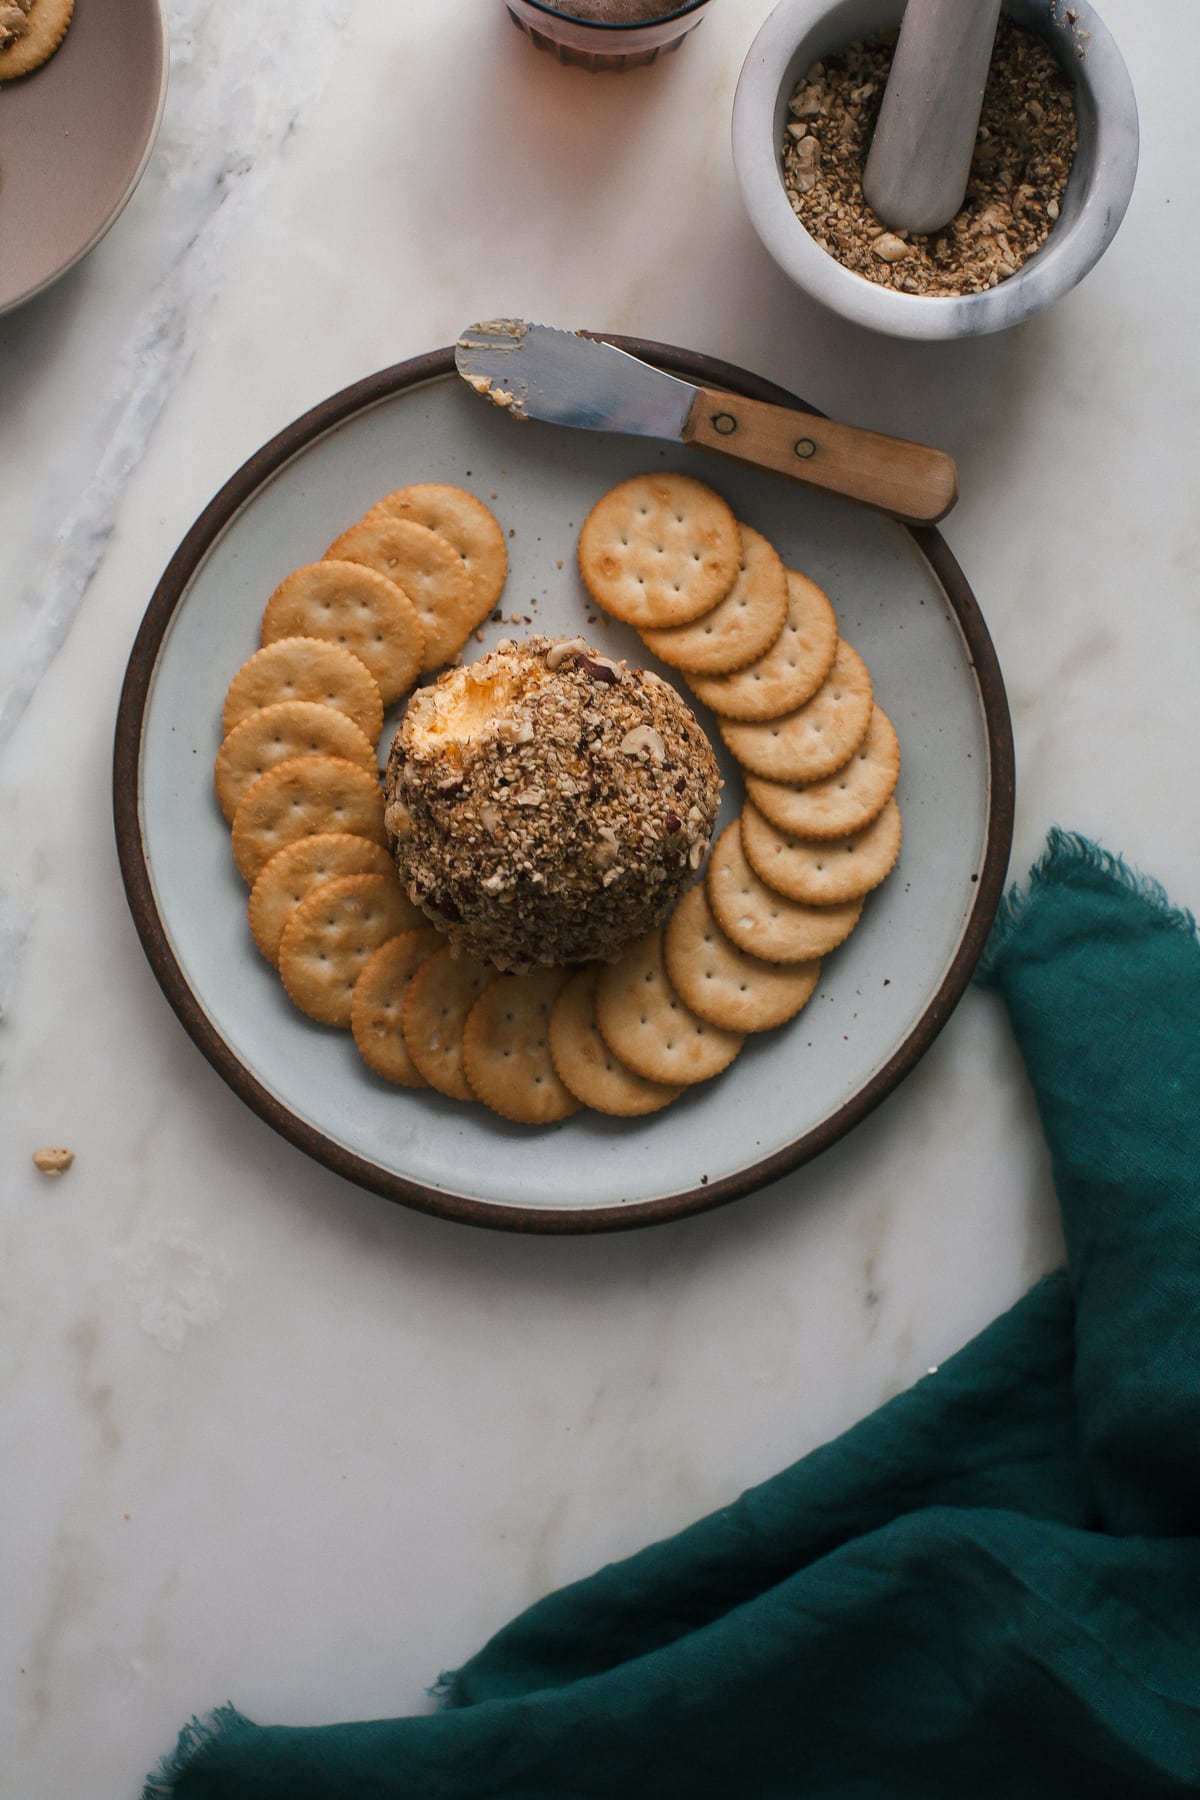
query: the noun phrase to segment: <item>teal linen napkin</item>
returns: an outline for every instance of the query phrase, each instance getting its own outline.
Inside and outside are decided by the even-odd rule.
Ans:
[[[1063,1214],[1068,1261],[943,1367],[839,1438],[684,1532],[535,1604],[443,1684],[444,1707],[432,1716],[302,1729],[255,1726],[229,1706],[191,1724],[144,1792],[153,1800],[733,1800],[1125,1799],[1200,1792],[1200,954],[1194,920],[1087,841],[1054,833],[1026,891],[1008,897],[979,973],[1005,999],[1036,1096]]]

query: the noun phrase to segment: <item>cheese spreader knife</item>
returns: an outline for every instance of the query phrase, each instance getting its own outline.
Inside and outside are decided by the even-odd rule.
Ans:
[[[947,514],[958,495],[954,459],[939,450],[794,410],[689,383],[591,336],[513,319],[495,319],[471,325],[460,334],[455,352],[457,370],[472,387],[518,419],[537,419],[563,426],[644,436],[710,450],[874,508],[911,524],[932,524]]]

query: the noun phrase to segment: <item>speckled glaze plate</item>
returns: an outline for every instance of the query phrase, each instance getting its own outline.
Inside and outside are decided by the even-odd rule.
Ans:
[[[162,114],[167,85],[168,39],[161,0],[75,0],[74,14],[62,45],[46,63],[25,77],[0,84],[0,314],[34,297],[76,264],[108,231],[133,193],[149,159]]]
[[[386,370],[338,394],[294,423],[239,469],[190,530],[152,597],[129,661],[117,725],[114,776],[115,829],[128,899],[146,954],[178,1018],[223,1078],[264,1120],[313,1157],[379,1195],[465,1223],[510,1229],[587,1233],[663,1222],[739,1198],[801,1166],[861,1121],[917,1064],[965,990],[1001,895],[1011,839],[1013,762],[1010,724],[1001,677],[986,628],[965,579],[941,538],[714,457],[638,440],[515,422],[486,404],[456,377],[449,348]],[[489,502],[509,535],[511,565],[502,611],[529,623],[488,625],[478,649],[527,629],[576,635],[589,612],[575,565],[577,533],[591,502],[617,479],[664,464],[700,475],[831,595],[843,633],[864,656],[902,744],[903,857],[847,943],[826,960],[816,995],[792,1024],[750,1040],[728,1071],[649,1119],[623,1122],[584,1111],[548,1131],[512,1126],[480,1107],[388,1087],[361,1063],[349,1034],[318,1027],[295,1010],[248,936],[245,896],[210,782],[222,700],[233,671],[256,649],[263,602],[288,570],[314,558],[384,491],[425,479],[461,483]],[[622,347],[696,381],[791,405],[803,403],[745,372],[672,347],[614,338]],[[587,632],[608,654],[651,663],[632,632],[602,617]],[[741,779],[725,757],[724,820],[741,806]]]

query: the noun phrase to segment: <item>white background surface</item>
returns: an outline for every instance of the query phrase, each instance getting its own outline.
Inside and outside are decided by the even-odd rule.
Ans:
[[[1012,874],[1024,874],[1053,823],[1090,834],[1163,882],[1179,904],[1200,904],[1195,817],[1198,521],[1194,456],[1198,12],[1193,0],[1108,0],[1102,11],[1128,61],[1142,117],[1142,167],[1127,221],[1094,274],[1050,314],[999,338],[942,347],[879,340],[816,312],[776,272],[742,217],[727,146],[733,86],[766,0],[722,0],[676,56],[616,78],[563,69],[513,29],[499,0],[335,0],[301,33],[283,0],[242,8],[172,0],[173,75],[162,132],[143,185],[106,241],[55,288],[0,325],[0,1215],[0,1593],[0,1793],[15,1800],[125,1800],[189,1714],[229,1699],[261,1722],[323,1722],[423,1709],[426,1686],[529,1600],[735,1496],[937,1365],[1059,1257],[1045,1148],[999,1002],[972,990],[916,1074],[849,1140],[791,1180],[716,1214],[629,1236],[554,1241],[475,1232],[389,1206],[309,1162],[244,1109],[193,1048],[156,987],[124,904],[111,832],[110,743],[125,659],[151,590],[191,520],[250,452],[309,405],[376,368],[450,342],[466,322],[500,313],[654,338],[743,364],[846,420],[940,444],[959,458],[963,498],[943,528],[983,607],[1007,678],[1017,741],[1018,815]],[[48,1182],[29,1159],[46,1142],[77,1152],[68,1176]]]

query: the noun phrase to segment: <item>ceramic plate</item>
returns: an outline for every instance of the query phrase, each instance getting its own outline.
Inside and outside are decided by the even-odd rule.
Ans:
[[[154,594],[132,652],[117,725],[114,815],[127,894],[149,961],[184,1027],[233,1089],[269,1123],[315,1158],[380,1195],[465,1222],[513,1229],[588,1231],[659,1222],[735,1199],[801,1165],[858,1123],[914,1067],[963,993],[998,903],[1007,865],[1012,819],[1012,744],[1003,686],[986,629],[963,576],[940,538],[727,461],[651,442],[513,421],[466,388],[447,349],[385,371],[328,400],[281,433],[234,476],[189,532]],[[697,473],[831,595],[843,633],[864,656],[902,744],[903,858],[844,946],[826,960],[817,994],[792,1024],[751,1040],[727,1072],[648,1120],[621,1122],[584,1111],[548,1131],[513,1126],[477,1107],[388,1087],[361,1063],[349,1034],[317,1027],[296,1011],[250,942],[245,897],[210,781],[223,694],[235,670],[256,648],[263,603],[287,571],[319,556],[334,536],[389,488],[429,479],[463,484],[490,503],[509,536],[511,561],[501,623],[486,626],[477,654],[505,634],[587,632],[609,655],[650,662],[634,635],[589,607],[575,567],[577,533],[590,504],[617,479],[664,464]],[[702,383],[794,405],[798,401],[748,374],[677,349],[615,338],[626,349]],[[737,811],[743,788],[727,760],[723,822]]]
[[[62,45],[47,62],[27,76],[0,85],[0,313],[28,300],[72,267],[110,228],[132,194],[147,163],[162,114],[167,78],[167,39],[161,0],[75,0],[74,14]]]

